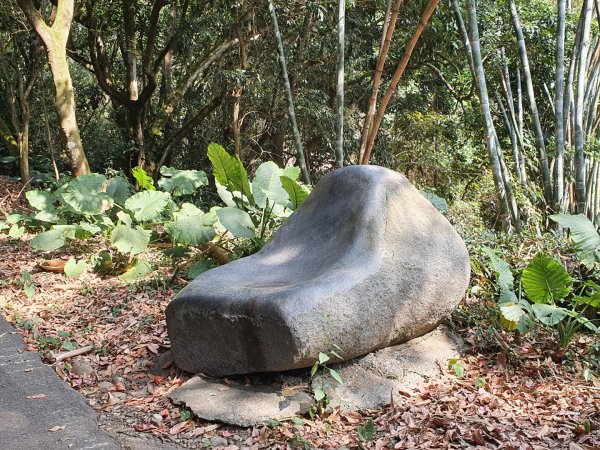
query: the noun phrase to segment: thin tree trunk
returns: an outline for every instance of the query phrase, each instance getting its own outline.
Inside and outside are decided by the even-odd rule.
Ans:
[[[583,128],[584,98],[589,45],[591,28],[592,4],[591,0],[584,0],[583,13],[583,25],[581,37],[581,44],[579,48],[579,59],[577,83],[575,115],[575,140],[574,159],[575,175],[576,213],[585,214],[586,200],[585,166],[584,149],[585,138]]]
[[[370,132],[372,128],[373,120],[376,111],[378,94],[382,75],[392,38],[396,25],[398,13],[400,8],[404,0],[395,0],[388,19],[387,12],[382,35],[383,37],[378,60],[373,79],[373,86],[371,96],[369,101],[367,113],[364,121],[358,160],[359,164],[363,161]]]
[[[35,6],[32,0],[18,0],[19,5],[34,28],[48,54],[48,59],[52,74],[56,92],[55,104],[63,147],[69,153],[72,171],[75,176],[90,173],[89,165],[84,151],[76,118],[74,92],[66,54],[66,47],[74,11],[74,0],[62,0],[58,2],[56,17],[51,27],[46,24],[42,16]]]
[[[268,0],[269,9],[274,30],[278,51],[279,58],[288,106],[288,115],[293,131],[297,153],[297,157],[303,176],[304,182],[310,185],[310,177],[304,154],[304,151],[296,119],[291,87],[288,74],[283,45],[281,34],[279,29],[275,7],[273,0]]]
[[[344,86],[345,72],[344,68],[345,58],[345,4],[346,0],[339,0],[338,23],[338,59],[337,78],[336,95],[337,117],[337,123],[336,130],[337,134],[335,155],[336,157],[336,167],[341,168],[344,163]]]
[[[532,117],[532,123],[534,130],[535,140],[538,153],[543,185],[545,199],[548,204],[552,204],[553,199],[552,190],[553,188],[545,146],[543,133],[538,112],[526,48],[523,34],[516,7],[514,0],[510,0],[510,9],[517,40],[521,62],[523,67],[529,102],[530,110]]]
[[[486,133],[486,144],[490,160],[493,178],[501,209],[504,228],[507,232],[510,228],[511,214],[504,184],[502,177],[502,170],[497,151],[497,137],[493,127],[487,91],[487,88],[481,55],[476,11],[475,0],[468,0],[468,7],[469,29],[469,48],[472,55],[468,58],[473,60],[474,75],[478,91],[478,95],[484,121]],[[457,0],[452,0],[453,5],[457,18],[461,16],[460,10],[458,6]]]
[[[481,108],[486,131],[486,143],[488,150],[494,182],[502,211],[503,222],[505,230],[509,231],[511,227],[511,213],[502,174],[502,169],[498,154],[497,139],[492,120],[488,96],[487,86],[483,66],[480,47],[478,28],[475,0],[468,0],[469,28],[469,38],[475,73],[474,73],[478,89]]]
[[[403,56],[398,65],[387,90],[373,120],[362,161],[361,164],[368,164],[375,140],[388,104],[392,96],[395,92],[399,82],[407,66],[413,51],[421,35],[440,0],[429,0],[422,16],[411,38],[407,44]]]
[[[565,30],[565,20],[566,0],[558,0],[557,21],[556,65],[555,78],[555,121],[556,143],[554,195],[553,207],[555,212],[560,212],[563,199],[565,138],[563,113],[564,91],[564,74]]]

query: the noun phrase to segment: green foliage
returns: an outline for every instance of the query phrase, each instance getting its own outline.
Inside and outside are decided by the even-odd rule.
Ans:
[[[138,166],[132,169],[132,174],[137,182],[141,189],[146,190],[156,190],[153,179],[146,172],[142,167]]]
[[[448,360],[448,369],[453,371],[457,378],[462,378],[464,375],[465,367],[464,362],[462,359],[458,358],[452,358]]]
[[[556,214],[549,217],[564,227],[569,228],[578,255],[582,262],[588,269],[592,269],[596,263],[600,263],[600,237],[593,223],[583,215]]]
[[[235,237],[250,240],[250,245],[243,243],[235,248],[243,255],[258,250],[264,245],[266,239],[293,211],[300,206],[309,193],[295,181],[300,174],[300,170],[294,167],[281,169],[273,162],[265,162],[257,168],[254,179],[249,183],[247,173],[239,159],[228,154],[225,149],[217,144],[210,144],[208,150],[208,155],[213,165],[213,172],[216,180],[217,192],[227,207],[215,210],[220,225]]]
[[[514,281],[510,267],[505,261],[498,257],[490,249],[483,249],[490,259],[490,265],[495,275],[499,290],[498,308],[500,313],[500,323],[508,330],[518,330],[525,333],[533,322],[555,328],[558,333],[562,347],[567,348],[575,332],[584,327],[596,333],[600,332],[599,328],[584,315],[585,309],[596,302],[596,293],[600,291],[600,286],[588,281],[581,286],[580,290],[588,295],[572,295],[574,288],[574,280],[562,264],[543,252],[538,253],[521,272],[519,287],[523,288],[525,296],[515,294],[512,289]]]
[[[444,198],[440,197],[433,193],[421,190],[420,192],[422,196],[426,198],[437,210],[443,213],[448,212],[449,208],[447,201]]]
[[[318,375],[320,382],[320,386],[313,387],[313,396],[314,400],[309,412],[311,416],[319,416],[326,413],[331,401],[326,389],[324,375],[329,375],[336,383],[343,384],[343,380],[340,374],[329,366],[328,365],[333,356],[341,361],[344,359],[335,351],[337,350],[342,351],[337,345],[332,344],[332,349],[327,353],[320,352],[317,359],[311,368],[310,375],[311,380],[314,380]]]
[[[125,208],[133,212],[135,219],[139,222],[147,222],[157,220],[161,214],[165,211],[166,207],[170,204],[171,197],[168,192],[155,191],[147,191],[149,190],[137,193],[130,197],[125,202]]]
[[[165,191],[170,193],[175,197],[192,194],[196,192],[199,188],[208,184],[208,179],[205,172],[196,170],[180,170],[170,167],[162,166],[160,172],[163,177],[159,180],[158,185]]]
[[[365,423],[357,428],[357,433],[360,440],[364,442],[368,442],[373,440],[375,433],[375,425],[373,419],[368,419]]]
[[[85,272],[86,268],[86,264],[84,260],[77,261],[71,257],[67,262],[64,267],[64,271],[65,275],[69,278],[76,278],[80,276]]]
[[[573,280],[563,266],[545,253],[539,252],[522,273],[521,280],[524,289],[529,299],[536,303],[553,303],[563,299],[571,292],[573,285]]]

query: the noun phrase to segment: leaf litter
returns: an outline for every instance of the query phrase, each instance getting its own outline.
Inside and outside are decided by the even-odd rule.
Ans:
[[[75,280],[40,269],[39,265],[48,259],[82,258],[87,252],[86,243],[69,256],[63,251],[44,254],[30,250],[27,240],[11,240],[5,234],[0,236],[0,311],[22,334],[27,350],[39,353],[43,360],[52,366],[61,379],[83,395],[99,414],[101,426],[109,431],[126,435],[144,434],[150,441],[175,443],[186,448],[217,447],[231,449],[302,448],[439,449],[477,448],[521,450],[556,449],[588,450],[600,448],[600,382],[595,378],[585,381],[581,357],[587,337],[575,341],[570,364],[561,364],[561,356],[547,350],[557,346],[548,333],[523,337],[512,353],[504,351],[478,352],[474,344],[470,354],[463,357],[464,373],[460,379],[452,369],[440,366],[440,375],[423,381],[416,392],[404,392],[385,408],[355,412],[332,411],[327,417],[293,419],[247,429],[206,422],[195,417],[186,409],[172,404],[166,395],[192,377],[167,360],[160,359],[170,349],[163,309],[184,284],[170,285],[170,269],[164,267],[136,284],[128,285],[114,277],[103,277],[88,272]],[[0,217],[17,208],[23,209],[24,203],[16,197],[21,188],[0,176]],[[55,355],[92,345],[93,351],[55,362]],[[22,272],[30,273],[35,292],[31,299],[24,294]],[[475,344],[473,331],[466,329],[461,332],[467,343]],[[28,399],[42,398],[40,394],[31,394]],[[57,425],[52,432],[65,428]]]

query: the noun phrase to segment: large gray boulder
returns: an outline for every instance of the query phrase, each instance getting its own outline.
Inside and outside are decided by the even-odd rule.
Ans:
[[[399,173],[378,166],[350,166],[336,171],[324,177],[304,203],[275,234],[260,252],[204,273],[183,289],[167,307],[166,318],[175,363],[185,371],[219,376],[256,372],[288,370],[312,365],[320,352],[328,352],[334,344],[341,348],[344,359],[349,359],[420,336],[434,329],[456,306],[467,288],[470,270],[468,253],[464,243],[447,220]]]

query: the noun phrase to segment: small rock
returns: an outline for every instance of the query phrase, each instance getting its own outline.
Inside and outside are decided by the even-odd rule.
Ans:
[[[161,426],[163,422],[163,417],[159,414],[153,414],[151,420],[152,422],[158,426]]]
[[[215,436],[211,438],[211,445],[214,447],[224,447],[228,445],[228,441],[224,438],[220,436]]]
[[[99,390],[104,391],[106,391],[113,387],[113,385],[112,383],[107,381],[104,381],[98,384],[98,386]]]
[[[85,378],[89,376],[93,373],[93,369],[89,361],[87,360],[79,360],[75,362],[74,362],[72,366],[72,368],[73,372],[80,376],[80,377]]]

